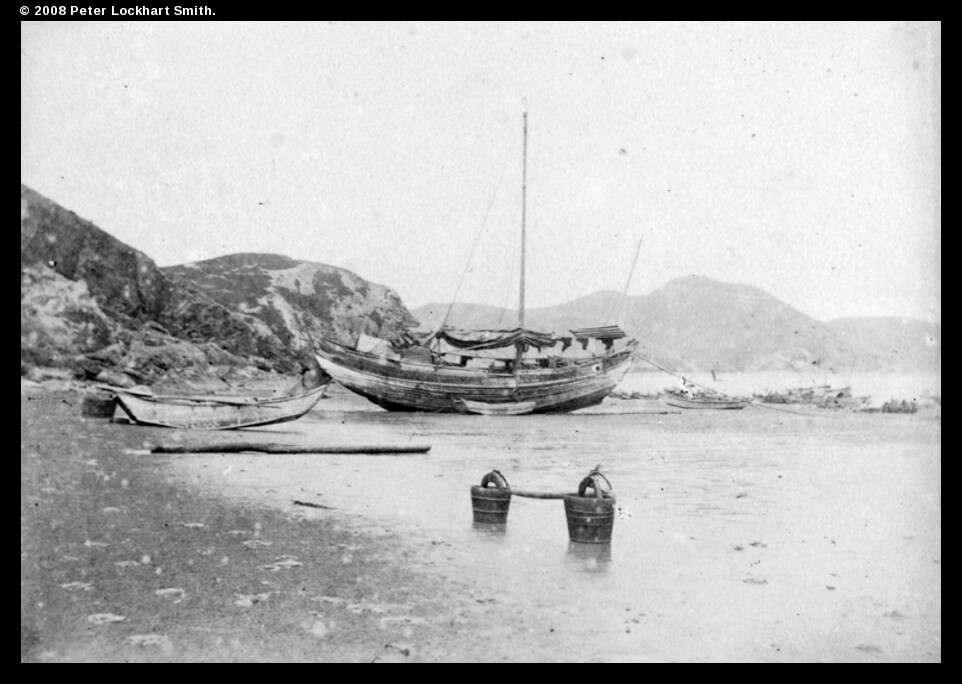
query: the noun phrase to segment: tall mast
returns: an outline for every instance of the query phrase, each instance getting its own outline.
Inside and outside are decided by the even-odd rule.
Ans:
[[[523,112],[523,157],[522,180],[522,205],[521,228],[521,254],[520,277],[519,310],[519,319],[520,327],[524,328],[525,324],[525,265],[526,231],[526,169],[527,147],[527,112]]]
[[[521,232],[521,258],[519,304],[519,326],[523,329],[525,325],[525,254],[526,232],[526,173],[527,151],[527,112],[523,112],[523,154],[522,177],[522,209]],[[515,368],[514,372],[515,376],[516,391],[520,389],[520,375],[525,344],[517,341],[516,345]]]

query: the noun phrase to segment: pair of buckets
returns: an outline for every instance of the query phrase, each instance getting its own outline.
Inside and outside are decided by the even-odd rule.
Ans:
[[[616,501],[607,478],[596,469],[582,480],[576,493],[535,498],[563,498],[569,537],[572,542],[588,544],[610,544],[613,530],[615,505]],[[496,470],[484,476],[480,486],[471,486],[471,492],[474,522],[484,524],[506,524],[512,493],[511,489],[503,475]],[[607,491],[601,485],[601,479],[608,485]],[[589,488],[594,493],[588,496]]]

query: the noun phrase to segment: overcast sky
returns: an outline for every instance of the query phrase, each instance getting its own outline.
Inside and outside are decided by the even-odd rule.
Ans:
[[[601,289],[623,290],[638,239],[644,240],[629,294],[647,294],[673,278],[693,274],[757,286],[820,320],[853,315],[894,315],[941,321],[941,27],[924,23],[782,24],[590,24],[62,23],[21,22],[21,181],[167,266],[237,252],[270,252],[340,266],[397,290],[408,307],[452,299],[462,274],[466,273],[458,300],[516,307],[521,211],[522,111],[528,111],[528,306],[555,305]]]

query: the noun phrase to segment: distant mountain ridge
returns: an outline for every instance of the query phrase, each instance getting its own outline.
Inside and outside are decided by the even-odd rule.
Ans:
[[[184,368],[252,366],[285,372],[293,371],[315,337],[326,336],[352,344],[361,333],[382,337],[408,327],[434,328],[443,321],[450,305],[434,303],[409,312],[394,289],[366,281],[349,270],[274,254],[236,254],[160,269],[150,258],[73,213],[21,184],[21,369],[32,365],[65,367],[92,378],[102,369],[118,368],[147,379]],[[699,370],[739,371],[801,368],[814,365],[829,369],[904,370],[941,370],[941,326],[899,318],[853,318],[824,322],[815,320],[755,286],[725,283],[696,275],[671,281],[650,294],[631,298],[612,291],[596,292],[559,306],[527,310],[526,326],[558,332],[618,322],[640,342],[643,356],[678,371]],[[517,326],[517,313],[492,306],[455,304],[447,324],[467,328],[496,328]]]
[[[856,317],[836,319],[828,322],[828,326],[852,344],[859,359],[868,367],[902,370],[932,370],[941,368],[941,326],[903,317]]]
[[[611,291],[598,292],[561,305],[526,311],[526,326],[556,332],[617,322],[641,342],[641,354],[662,365],[681,371],[739,371],[793,369],[816,366],[828,369],[905,370],[931,370],[941,363],[941,329],[919,321],[892,323],[901,319],[846,319],[825,323],[806,315],[755,286],[726,283],[699,276],[687,276],[670,282],[646,296],[626,297]],[[457,327],[493,327],[517,325],[517,313],[495,307],[460,304],[453,307],[447,324]],[[442,322],[448,305],[430,304],[411,311],[424,328],[434,328]]]

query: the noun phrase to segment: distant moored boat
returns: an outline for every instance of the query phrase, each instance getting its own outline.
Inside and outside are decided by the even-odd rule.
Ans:
[[[675,408],[692,409],[733,410],[743,409],[752,402],[748,399],[732,397],[709,391],[702,391],[694,392],[684,389],[671,388],[664,391],[660,396],[662,402]]]

